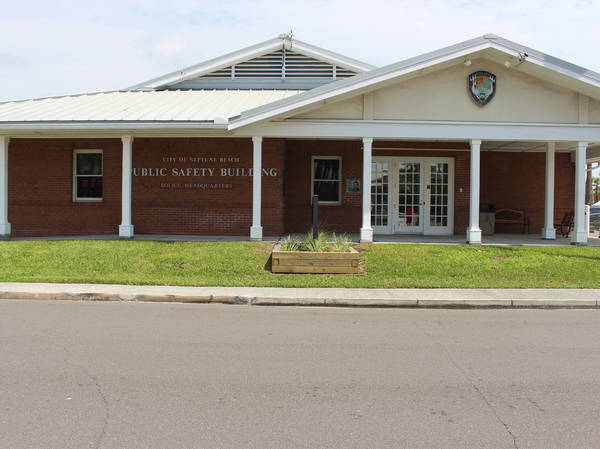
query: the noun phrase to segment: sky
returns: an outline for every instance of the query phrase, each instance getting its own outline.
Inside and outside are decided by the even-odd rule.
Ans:
[[[502,0],[498,1],[426,0],[331,0],[327,1],[301,0],[178,1],[80,0],[28,1],[0,0],[0,100],[18,99],[121,89],[181,68],[275,37],[292,29],[297,39],[379,66],[385,65],[488,33],[493,33],[600,73],[600,0]]]

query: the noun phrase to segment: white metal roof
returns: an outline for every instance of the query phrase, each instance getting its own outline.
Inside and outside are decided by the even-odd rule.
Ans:
[[[128,90],[148,90],[164,88],[194,78],[199,77],[224,68],[283,48],[296,51],[319,60],[325,61],[352,71],[360,73],[374,69],[375,66],[342,55],[295,39],[283,38],[275,38],[189,67],[149,80],[128,88]]]
[[[294,90],[190,90],[188,91],[118,91],[5,102],[0,103],[0,129],[2,123],[6,124],[24,122],[111,122],[164,121],[223,122],[229,118],[238,115],[243,111],[295,95],[302,91]]]

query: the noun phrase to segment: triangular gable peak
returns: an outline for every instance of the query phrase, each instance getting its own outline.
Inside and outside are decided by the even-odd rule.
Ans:
[[[471,58],[471,62],[467,67],[462,63],[402,80],[350,98],[321,106],[303,113],[293,115],[288,119],[395,120],[485,122],[593,123],[598,118],[590,114],[590,106],[596,104],[596,99],[584,98],[577,92],[528,74],[515,70],[486,57]],[[468,80],[472,73],[491,73],[495,80],[495,93],[490,102],[482,106],[475,101],[470,91]]]
[[[233,89],[310,89],[333,81],[350,77],[371,70],[373,66],[285,36],[231,53],[131,87],[131,90]]]
[[[328,109],[328,104],[333,104],[354,98],[355,105],[350,107],[365,109],[368,105],[363,105],[359,98],[361,94],[365,94],[396,85],[400,86],[411,80],[425,78],[434,73],[457,67],[474,71],[478,68],[486,68],[480,61],[489,61],[497,71],[504,70],[508,76],[537,78],[548,84],[592,99],[590,109],[593,109],[594,100],[600,100],[600,74],[588,70],[494,35],[486,35],[481,37],[413,58],[314,89],[291,98],[279,101],[243,112],[240,116],[231,120],[229,127],[231,130],[264,120],[278,120],[295,117],[317,108]],[[443,83],[418,92],[422,103],[436,94],[443,88]],[[460,94],[466,93],[466,79],[460,76]],[[482,119],[495,121],[493,117],[486,117]],[[396,108],[402,108],[401,103],[396,103]],[[499,104],[498,100],[494,99],[493,104]],[[487,111],[488,107],[479,110]]]

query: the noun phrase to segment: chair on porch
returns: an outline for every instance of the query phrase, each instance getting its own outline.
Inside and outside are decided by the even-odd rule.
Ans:
[[[560,233],[563,237],[568,238],[570,233],[574,226],[574,212],[570,211],[565,213],[561,222],[559,223],[555,223],[554,226],[558,229]]]
[[[504,208],[496,211],[495,220],[495,224],[522,224],[524,233],[529,234],[529,217],[525,216],[524,211],[514,210],[515,209]]]

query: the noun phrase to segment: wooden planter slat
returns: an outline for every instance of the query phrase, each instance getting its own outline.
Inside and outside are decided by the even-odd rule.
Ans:
[[[276,273],[294,273],[317,274],[352,274],[357,273],[357,269],[354,267],[343,267],[309,266],[283,265],[279,265],[277,269],[274,266],[272,271]]]
[[[359,255],[356,250],[352,250],[355,252],[319,252],[297,251],[278,251],[278,258],[283,259],[313,259],[317,258],[322,259],[345,259],[354,258],[358,259]]]
[[[359,257],[359,253],[352,248],[350,252],[297,252],[279,251],[279,245],[276,245],[272,253],[272,272],[277,273],[290,273],[353,274],[358,273]]]
[[[351,266],[355,261],[357,264],[358,260],[342,259],[285,259],[281,260],[278,260],[278,264],[281,265],[309,266],[340,266],[338,267]]]

